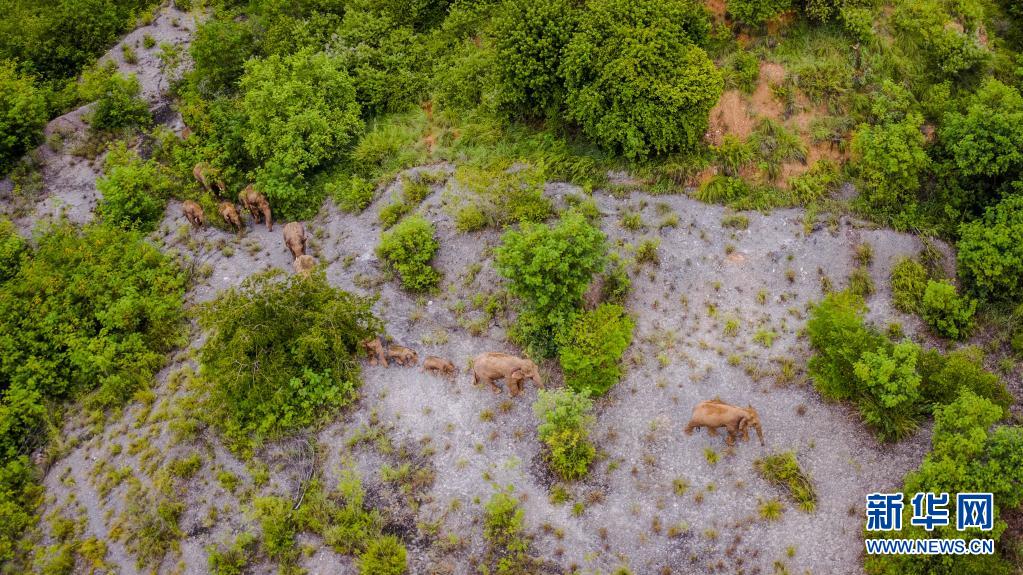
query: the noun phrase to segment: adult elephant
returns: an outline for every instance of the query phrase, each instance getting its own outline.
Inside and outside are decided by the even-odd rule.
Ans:
[[[493,381],[500,379],[505,379],[511,395],[516,397],[522,390],[524,379],[532,379],[539,387],[543,388],[544,384],[540,376],[538,367],[532,360],[498,352],[486,352],[474,357],[472,368],[474,384],[487,383],[497,394],[502,391]]]

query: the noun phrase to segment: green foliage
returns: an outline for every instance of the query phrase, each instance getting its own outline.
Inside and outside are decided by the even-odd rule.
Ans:
[[[920,313],[923,296],[928,283],[927,272],[923,265],[913,258],[903,257],[893,267],[891,273],[891,284],[893,305],[898,309],[906,313]]]
[[[26,242],[18,233],[13,223],[9,219],[0,219],[0,281],[5,281],[15,274],[20,266],[20,259],[26,248]]]
[[[376,253],[398,272],[403,286],[410,291],[424,291],[434,288],[440,279],[440,274],[430,264],[440,244],[436,239],[433,224],[421,216],[413,215],[403,220],[391,230],[383,233]]]
[[[983,218],[964,224],[960,227],[960,238],[957,244],[959,272],[975,294],[984,299],[1018,301],[1023,297],[1023,194],[1007,197],[984,213]]]
[[[207,548],[207,559],[210,572],[214,575],[243,575],[248,562],[250,552],[256,539],[251,533],[241,533],[229,547],[212,545]]]
[[[505,226],[515,223],[546,221],[554,211],[550,200],[544,196],[544,187],[547,177],[546,170],[528,167],[515,171],[503,169],[480,169],[470,166],[460,166],[455,177],[474,197],[465,196],[456,213],[456,223],[461,231],[467,231],[471,228],[481,229],[490,225]]]
[[[728,86],[740,89],[744,92],[750,94],[754,91],[760,76],[760,61],[756,54],[752,52],[744,50],[740,50],[733,55],[730,68],[726,69],[725,81]]]
[[[540,355],[547,357],[554,355],[554,337],[560,327],[579,305],[582,296],[596,272],[604,269],[606,261],[606,240],[603,233],[587,221],[581,213],[571,210],[563,214],[556,226],[526,223],[518,230],[509,230],[502,238],[502,245],[495,250],[495,265],[499,274],[509,280],[509,291],[524,302],[526,310],[520,314],[517,329],[522,339]]]
[[[512,496],[510,489],[495,492],[484,508],[484,536],[488,544],[488,550],[484,560],[485,565],[481,571],[486,575],[525,575],[534,571],[530,569],[532,561],[527,553],[529,542],[524,533],[524,513],[520,506],[519,501]]]
[[[916,201],[916,193],[920,189],[921,177],[931,162],[924,149],[924,137],[919,129],[923,120],[918,116],[912,116],[906,120],[898,123],[872,125],[864,124],[857,129],[852,141],[852,150],[860,178],[863,182],[862,197],[869,207],[881,214],[893,215],[906,206]]]
[[[13,62],[0,60],[0,175],[6,174],[20,157],[40,141],[42,129],[48,119],[45,93],[35,83],[32,77],[18,72]]]
[[[698,4],[684,0],[593,0],[581,16],[578,30],[564,50],[560,70],[565,80],[568,116],[581,125],[585,134],[602,147],[620,152],[629,158],[642,158],[654,153],[694,149],[702,139],[708,124],[708,113],[718,100],[723,87],[723,78],[700,45],[706,40],[709,28],[706,13]]]
[[[353,147],[363,129],[359,105],[355,99],[355,89],[339,58],[324,53],[306,50],[287,56],[272,55],[266,58],[247,60],[240,84],[242,95],[240,104],[246,117],[243,135],[245,151],[262,166],[256,172],[256,185],[284,215],[296,213],[308,208],[311,203],[318,204],[317,198],[308,195],[301,185],[301,175],[327,161],[338,159]]]
[[[848,292],[838,292],[827,295],[824,300],[814,307],[807,324],[809,340],[816,353],[808,362],[808,371],[813,378],[815,386],[826,398],[835,400],[855,398],[857,392],[855,364],[865,352],[873,352],[883,345],[883,337],[869,329],[863,322],[862,315],[866,309],[861,298]]]
[[[605,394],[621,377],[621,358],[631,342],[635,323],[621,306],[612,304],[602,304],[593,310],[580,313],[557,337],[559,358],[564,371],[566,384],[576,391],[598,396]]]
[[[951,339],[963,339],[968,335],[973,323],[973,316],[976,309],[977,302],[969,297],[960,297],[955,286],[946,280],[938,281],[928,280],[922,301],[922,315],[925,321],[940,335]]]
[[[921,392],[924,400],[930,408],[953,402],[963,389],[992,402],[1005,410],[1013,403],[1013,397],[999,377],[985,369],[983,365],[983,352],[977,347],[965,347],[953,351],[943,358],[937,351],[926,352],[921,355],[920,370],[923,377]]]
[[[754,466],[764,479],[773,484],[785,487],[791,497],[804,512],[810,513],[815,510],[817,499],[816,492],[810,479],[799,465],[794,452],[789,451],[770,455],[754,461]]]
[[[262,533],[262,548],[268,556],[284,563],[293,563],[297,557],[298,551],[295,547],[295,539],[297,532],[296,520],[292,508],[291,502],[287,498],[272,496],[256,497],[252,504],[259,520]]]
[[[727,7],[729,12],[736,20],[754,26],[758,26],[780,14],[780,13],[790,9],[792,5],[792,0],[730,0]]]
[[[358,475],[350,469],[343,469],[336,491],[329,493],[325,492],[318,480],[312,480],[299,510],[297,519],[301,528],[320,534],[326,543],[339,553],[346,554],[361,553],[374,541],[380,537],[384,521],[379,511],[367,509],[364,505],[365,493]]]
[[[897,32],[924,57],[931,76],[937,79],[954,79],[977,69],[989,59],[990,52],[975,39],[976,23],[960,22],[948,8],[954,4],[964,5],[964,3],[947,2],[943,0],[919,0],[899,3],[893,17]]]
[[[85,76],[79,90],[81,97],[86,100],[95,100],[95,105],[90,114],[89,119],[92,130],[100,131],[115,130],[126,128],[147,128],[152,122],[147,101],[140,98],[141,87],[135,74],[125,76],[117,72],[116,67],[111,61],[106,67],[99,67]]]
[[[351,402],[359,384],[358,343],[380,331],[379,323],[370,310],[373,301],[331,287],[321,273],[305,279],[295,275],[285,279],[270,273],[253,276],[239,287],[228,291],[200,308],[200,324],[209,334],[200,352],[201,375],[209,382],[208,412],[212,421],[235,447],[258,445],[263,438],[278,436],[293,429],[310,425],[323,416]]]
[[[921,377],[917,372],[917,358],[920,352],[919,346],[907,340],[893,346],[890,351],[882,347],[875,351],[865,351],[854,365],[854,372],[861,387],[859,403],[860,410],[866,423],[874,429],[882,441],[899,441],[916,429]]]
[[[549,462],[552,468],[562,479],[573,480],[585,476],[597,451],[589,439],[589,427],[593,421],[592,411],[593,405],[586,392],[576,393],[566,388],[554,391],[540,391],[538,398],[533,407],[534,412],[541,421],[538,430],[539,439],[547,446]]]
[[[152,231],[163,215],[167,199],[171,193],[172,183],[162,166],[153,160],[143,160],[133,151],[129,151],[123,142],[114,146],[106,157],[103,176],[96,181],[96,187],[103,197],[99,205],[98,212],[104,222],[128,229],[135,228],[146,233]]]
[[[243,73],[246,60],[256,55],[258,45],[255,41],[252,21],[232,18],[227,14],[208,19],[198,26],[189,48],[194,66],[192,75],[200,93],[208,97],[234,94],[238,88],[238,83]]]
[[[359,574],[364,575],[403,575],[407,569],[406,548],[396,536],[386,535],[373,540],[359,558]]]
[[[781,123],[765,117],[759,123],[749,139],[749,144],[754,151],[758,159],[758,167],[766,172],[772,180],[776,179],[780,176],[783,163],[794,161],[806,162],[807,150],[799,135],[788,129]]]
[[[332,180],[325,185],[326,193],[333,198],[343,210],[353,213],[359,213],[372,203],[377,187],[370,181],[358,176],[352,176]]]

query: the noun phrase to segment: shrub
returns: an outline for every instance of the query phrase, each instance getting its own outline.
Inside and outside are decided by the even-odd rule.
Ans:
[[[500,86],[499,94],[500,104],[510,111],[534,116],[553,115],[563,104],[564,88],[557,72],[563,51],[575,29],[578,18],[576,4],[568,0],[512,0],[503,4],[493,21],[494,48]]]
[[[1023,296],[1023,195],[1007,197],[984,213],[984,217],[960,226],[960,238],[957,244],[959,270],[967,285],[980,297],[995,300],[1019,301]]]
[[[727,7],[730,14],[738,21],[754,26],[758,26],[791,8],[792,0],[730,0]]]
[[[951,154],[956,169],[963,177],[1011,181],[1023,171],[1023,97],[1017,89],[1006,85],[995,79],[987,79],[969,100],[965,112],[951,111],[945,114],[939,133],[942,143]]]
[[[578,29],[564,50],[560,70],[566,84],[568,117],[580,124],[587,136],[603,147],[622,152],[627,158],[641,158],[653,153],[693,149],[702,139],[707,128],[709,111],[716,103],[723,89],[722,76],[699,44],[706,40],[710,28],[703,7],[684,0],[593,0],[582,15]],[[657,30],[656,41],[652,41],[651,30]]]
[[[754,466],[764,479],[773,484],[785,487],[791,497],[803,511],[809,513],[815,510],[817,499],[816,493],[812,483],[809,478],[801,468],[794,453],[790,451],[770,455],[754,461]]]
[[[567,211],[555,226],[527,223],[519,229],[506,232],[502,238],[502,245],[495,250],[495,265],[499,274],[509,280],[509,291],[525,303],[526,311],[520,314],[517,332],[540,356],[549,357],[555,353],[554,336],[561,324],[577,309],[594,273],[603,269],[606,262],[606,240],[604,234],[577,211]]]
[[[744,50],[739,50],[733,57],[728,75],[726,81],[729,86],[739,89],[746,93],[751,94],[755,89],[760,76],[760,61],[756,54],[752,52]]]
[[[140,98],[141,87],[136,76],[132,74],[127,76],[119,74],[111,61],[107,67],[98,68],[93,72],[86,75],[80,90],[81,98],[96,101],[89,117],[91,128],[98,131],[115,130],[125,128],[140,128],[149,126],[152,121],[147,102]]]
[[[360,575],[403,575],[407,569],[406,549],[397,537],[386,535],[377,538],[371,542],[360,556],[358,562]]]
[[[906,120],[898,123],[871,125],[863,124],[857,130],[852,141],[852,151],[863,186],[862,197],[868,206],[882,214],[893,215],[916,200],[916,193],[919,189],[921,176],[931,162],[924,149],[924,137],[919,129],[923,119],[918,116],[912,116]]]
[[[328,182],[325,186],[327,192],[338,204],[343,210],[354,213],[358,213],[362,211],[372,203],[377,188],[374,183],[358,176],[352,176]]]
[[[359,105],[355,99],[355,89],[340,60],[324,53],[305,50],[288,56],[272,55],[264,59],[249,59],[240,83],[242,95],[240,104],[246,116],[243,140],[246,151],[255,160],[264,164],[256,173],[256,184],[284,215],[297,212],[307,207],[311,200],[303,192],[297,177],[329,160],[339,158],[354,146],[363,129]]]
[[[35,84],[34,78],[19,73],[13,61],[0,61],[0,176],[6,174],[18,159],[41,140],[42,130],[48,118],[48,112],[44,91]]]
[[[554,471],[564,480],[573,480],[585,476],[596,453],[596,449],[589,440],[589,427],[593,421],[592,411],[593,405],[586,392],[578,393],[565,389],[550,392],[541,390],[533,408],[535,413],[541,420],[538,430],[539,439],[547,446],[549,463]]]
[[[511,487],[506,491],[502,490],[495,493],[485,505],[483,531],[488,547],[483,563],[492,567],[492,572],[513,574],[534,572],[536,567],[527,553],[529,542],[524,533],[524,513],[518,502],[511,494]]]
[[[943,358],[937,351],[921,356],[921,374],[923,378],[921,386],[922,396],[928,407],[932,408],[953,402],[963,389],[992,402],[1006,411],[1013,402],[1013,398],[1001,378],[985,369],[983,365],[984,354],[978,347],[965,347],[953,351]],[[924,362],[925,357],[929,362]]]
[[[890,351],[880,347],[877,351],[865,351],[854,365],[854,373],[861,386],[859,407],[865,421],[875,430],[882,441],[899,441],[916,429],[921,378],[916,369],[920,347],[908,340],[893,346]]]
[[[962,297],[958,295],[956,287],[946,280],[938,281],[929,280],[922,301],[922,314],[924,319],[938,334],[951,339],[961,339],[966,337],[972,325],[977,302],[967,297]]]
[[[455,224],[456,230],[462,233],[466,233],[478,231],[487,227],[488,223],[487,216],[477,204],[473,203],[468,203],[459,208],[455,215]]]
[[[2,218],[0,221],[0,282],[5,281],[14,275],[20,266],[20,259],[26,248],[26,242],[18,233],[13,223],[9,219]]]
[[[104,222],[128,229],[135,228],[146,233],[152,231],[163,215],[167,199],[171,190],[171,181],[163,171],[163,167],[154,160],[142,160],[134,151],[129,151],[123,143],[116,144],[106,158],[104,167],[105,175],[96,181],[97,190],[103,195],[98,211]]]
[[[853,399],[858,391],[855,364],[865,352],[875,351],[884,345],[884,338],[867,327],[863,322],[862,315],[866,309],[861,298],[846,291],[828,294],[824,300],[814,307],[807,324],[808,335],[815,354],[808,362],[808,372],[813,377],[816,388],[828,399]]]
[[[209,382],[208,410],[212,422],[223,431],[233,447],[257,446],[263,438],[278,436],[290,430],[310,425],[326,414],[352,401],[359,382],[358,343],[380,331],[380,324],[370,310],[372,300],[356,296],[330,286],[321,273],[306,279],[294,276],[285,279],[270,273],[253,276],[238,288],[229,290],[200,308],[200,325],[209,333],[199,355],[202,376]]]
[[[376,253],[394,268],[400,276],[403,287],[411,291],[424,291],[434,288],[440,279],[440,275],[430,264],[440,244],[435,238],[434,225],[420,215],[413,215],[403,220],[391,230],[383,233]]]
[[[241,533],[229,547],[217,546],[212,545],[207,548],[209,571],[215,575],[243,575],[248,564],[248,560],[255,538],[251,533]]]
[[[260,521],[262,536],[262,546],[267,555],[284,563],[292,563],[298,555],[295,546],[295,537],[297,533],[297,526],[290,501],[281,497],[268,496],[255,498],[253,505]]]
[[[904,256],[891,270],[891,284],[893,305],[898,309],[906,313],[916,313],[920,311],[924,292],[927,286],[927,272],[923,265],[914,259]]]
[[[258,45],[254,38],[251,20],[234,18],[229,14],[205,20],[197,29],[189,48],[194,66],[192,76],[200,92],[205,96],[228,95],[235,93],[238,88],[238,83],[243,73],[246,60],[256,55]]]
[[[605,394],[621,377],[620,359],[631,342],[635,323],[620,305],[602,304],[595,309],[579,314],[558,337],[559,359],[564,371],[566,384],[577,392],[584,392],[597,396]]]

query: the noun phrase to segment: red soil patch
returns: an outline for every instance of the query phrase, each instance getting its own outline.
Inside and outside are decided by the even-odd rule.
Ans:
[[[849,158],[848,147],[844,151],[826,142],[808,143],[806,163],[795,161],[783,164],[777,184],[781,189],[788,189],[790,179],[806,173],[811,168],[820,160],[830,160],[840,165]],[[804,142],[808,142],[809,136],[803,135]]]
[[[750,114],[749,106],[739,90],[730,90],[723,93],[717,104],[710,112],[709,116],[710,120],[708,132],[705,136],[707,142],[713,145],[719,145],[726,134],[732,134],[742,138],[747,138],[752,131],[755,124],[754,118]]]

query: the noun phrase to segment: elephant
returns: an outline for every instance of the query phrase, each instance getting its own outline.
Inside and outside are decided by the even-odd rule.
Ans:
[[[182,208],[184,216],[194,228],[201,228],[205,223],[204,212],[201,206],[193,200],[187,200],[182,203]]]
[[[456,371],[455,365],[449,360],[435,356],[428,356],[424,359],[423,366],[423,371],[432,373],[435,375],[451,378],[455,377]]]
[[[510,393],[513,397],[522,392],[523,382],[526,378],[531,378],[539,387],[543,388],[544,384],[539,374],[538,366],[531,360],[497,352],[486,352],[474,357],[472,368],[474,384],[485,383],[491,386],[495,393],[500,393],[501,389],[494,384],[494,380],[505,379]]]
[[[292,254],[293,259],[305,254],[306,236],[304,227],[301,222],[289,222],[284,226],[283,233],[285,244]]]
[[[226,193],[226,186],[224,182],[220,177],[220,171],[206,162],[198,162],[193,169],[193,175],[200,185],[205,191],[211,192],[218,196]],[[219,194],[213,189],[215,188],[219,190]]]
[[[384,367],[388,367],[387,358],[382,343],[379,337],[374,337],[361,342],[361,344],[368,353],[370,358],[369,363],[374,366],[379,364]]]
[[[240,216],[234,204],[226,201],[218,203],[218,213],[227,224],[234,228],[237,233],[241,234],[243,227]]]
[[[734,445],[736,435],[741,434],[744,441],[749,441],[748,427],[752,426],[756,431],[761,444],[764,445],[762,429],[758,414],[751,404],[746,408],[734,406],[716,399],[700,402],[694,407],[691,418],[683,431],[690,436],[695,428],[707,427],[709,435],[716,436],[718,427],[726,427],[728,434],[725,441],[729,446]]]
[[[316,265],[316,260],[311,256],[303,254],[296,258],[293,263],[295,273],[307,279]]]
[[[239,199],[244,209],[248,210],[252,216],[254,223],[258,224],[261,220],[265,222],[269,231],[272,231],[272,219],[271,210],[268,202],[264,195],[255,190],[253,186],[249,184],[239,195]]]
[[[393,359],[397,364],[402,366],[415,365],[418,363],[418,355],[414,350],[398,345],[389,345],[386,354],[388,359]]]

